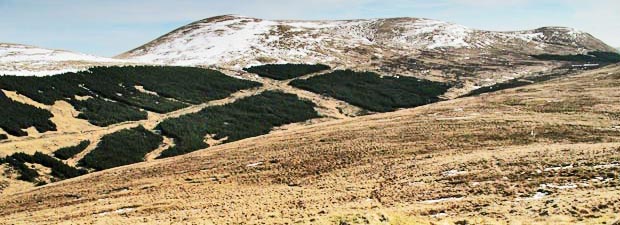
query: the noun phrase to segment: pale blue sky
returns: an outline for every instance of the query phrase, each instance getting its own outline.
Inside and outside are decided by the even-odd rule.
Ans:
[[[341,19],[395,17],[423,17],[453,22],[474,28],[490,30],[510,30],[531,29],[543,26],[555,25],[573,27],[590,33],[613,46],[620,47],[620,1],[616,0],[306,0],[300,1],[284,0],[80,0],[0,0],[0,42],[29,44],[43,47],[70,50],[104,56],[113,56],[143,44],[176,28],[196,20],[223,14],[238,14],[268,19]]]

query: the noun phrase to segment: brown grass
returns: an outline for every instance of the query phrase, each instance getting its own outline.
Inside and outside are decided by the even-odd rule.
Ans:
[[[620,121],[609,113],[619,113],[620,97],[618,79],[619,67],[603,69],[527,87],[527,93],[519,89],[448,101],[396,112],[344,119],[303,126],[292,126],[258,137],[221,145],[184,156],[132,165],[108,170],[14,194],[0,199],[0,220],[12,224],[54,224],[63,223],[108,224],[418,224],[589,224],[613,223],[620,213],[620,130],[614,128]],[[569,108],[553,104],[549,102],[570,102]]]

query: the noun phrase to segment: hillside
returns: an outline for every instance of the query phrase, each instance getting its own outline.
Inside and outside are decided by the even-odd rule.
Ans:
[[[620,91],[620,65],[552,79],[541,83],[477,96],[444,101],[416,108],[341,120],[329,121],[307,126],[290,126],[263,136],[220,145],[183,156],[111,169],[0,198],[0,219],[10,224],[56,224],[61,222],[119,224],[195,223],[212,224],[238,223],[259,224],[400,224],[429,223],[469,224],[492,223],[561,224],[610,224],[619,219],[620,207],[619,179],[620,123]]]
[[[447,22],[418,18],[398,18],[328,21],[299,21],[269,20],[231,15],[225,15],[205,19],[183,26],[144,45],[122,54],[113,59],[59,50],[52,50],[14,44],[0,44],[0,74],[15,75],[49,75],[83,70],[95,66],[147,64],[195,66],[237,71],[250,66],[272,63],[283,63],[324,64],[336,69],[351,69],[361,71],[372,71],[391,76],[409,76],[454,84],[444,97],[453,98],[463,95],[480,87],[488,86],[514,79],[534,76],[571,63],[533,59],[531,55],[548,54],[560,55],[583,54],[595,51],[609,52],[615,50],[587,33],[564,27],[544,27],[532,30],[508,32],[499,32],[478,30]]]
[[[332,70],[325,65],[281,64],[254,67],[255,72],[268,71],[275,77],[292,74],[297,75],[289,79],[279,80],[263,79],[254,74],[226,75],[218,71],[191,67],[151,66],[98,67],[79,72],[40,77],[0,76],[0,102],[5,110],[0,111],[0,133],[0,165],[7,165],[0,182],[0,194],[9,195],[15,186],[30,186],[59,181],[65,177],[50,177],[49,167],[26,159],[34,154],[41,153],[54,156],[59,161],[73,167],[94,171],[145,161],[184,154],[204,148],[265,134],[271,131],[297,123],[309,124],[423,105],[443,100],[441,96],[451,85],[408,77],[386,77],[377,73],[346,70]],[[329,84],[330,94],[321,91],[325,84]],[[156,136],[143,140],[134,138],[140,136],[149,137],[151,132]],[[121,148],[121,152],[110,154],[115,148]],[[25,167],[35,165],[34,171]],[[155,139],[156,143],[144,143]],[[296,82],[303,84],[298,88]]]
[[[403,56],[395,62],[379,61],[371,66],[349,62],[321,64],[264,64],[238,68],[242,64],[200,65],[196,67],[170,66],[129,66],[124,64],[138,59],[110,62],[103,67],[92,67],[108,60],[64,51],[39,50],[26,46],[20,51],[13,50],[9,58],[35,61],[85,63],[78,71],[46,76],[0,76],[0,103],[5,109],[0,113],[0,147],[0,164],[3,168],[0,178],[0,194],[9,195],[17,191],[70,178],[56,172],[60,170],[93,172],[129,164],[186,154],[194,151],[261,135],[301,124],[306,125],[421,106],[447,100],[528,85],[579,73],[583,70],[597,68],[620,61],[620,54],[605,52],[599,41],[587,34],[566,28],[551,27],[519,32],[497,32],[479,31],[461,27],[469,32],[479,32],[480,36],[468,36],[468,41],[499,35],[523,35],[539,33],[527,43],[537,45],[527,49],[503,38],[500,42],[472,46],[466,41],[464,45],[433,45],[429,42],[447,34],[452,39],[458,25],[424,19],[396,18],[376,20],[354,20],[375,33],[373,48],[385,48],[382,52],[399,50],[393,54]],[[245,24],[266,22],[246,17],[222,16],[204,20],[182,28],[188,33],[221,23],[235,23],[226,40],[236,40]],[[295,21],[304,24],[324,24],[311,30],[317,33],[342,31],[354,21]],[[172,48],[183,50],[194,42],[185,40],[183,35],[166,35],[169,41],[186,43]],[[367,28],[372,24],[400,28],[386,36],[385,32]],[[194,39],[201,40],[213,35],[206,31],[195,34]],[[393,42],[398,37],[409,37],[403,42]],[[275,21],[290,26],[293,21]],[[360,56],[368,56],[369,52],[356,52]],[[144,64],[174,63],[151,61]],[[194,46],[197,54],[203,54],[198,46]],[[478,58],[469,58],[475,54],[483,54]],[[242,62],[253,62],[251,56]],[[267,36],[279,37],[276,32]],[[295,46],[298,51],[307,47]],[[286,36],[304,35],[293,33]],[[76,61],[80,57],[87,61]]]
[[[247,222],[266,223],[376,223],[407,224],[415,220],[468,223],[521,221],[597,222],[610,221],[618,210],[617,188],[619,136],[618,81],[620,54],[587,33],[561,27],[545,27],[533,30],[509,32],[482,31],[436,20],[409,18],[327,21],[274,21],[229,15],[209,18],[186,25],[114,59],[16,44],[0,44],[0,221],[12,223],[58,223],[61,219],[89,223],[165,223],[209,220],[215,224]]]
[[[4,43],[0,43],[0,75],[42,76],[58,74],[68,72],[74,72],[86,69],[95,66],[114,65],[131,64],[123,60],[114,59],[61,50],[46,49],[28,45]]]
[[[477,30],[454,24],[435,20],[414,18],[398,18],[363,20],[325,21],[273,21],[233,15],[227,15],[209,18],[186,25],[140,47],[118,56],[122,58],[181,65],[227,65],[241,67],[267,61],[275,62],[320,63],[339,65],[345,65],[357,55],[364,54],[366,59],[372,56],[384,60],[389,60],[389,56],[400,51],[415,51],[404,56],[416,56],[426,51],[441,50],[469,50],[472,54],[477,55],[501,49],[511,52],[518,52],[527,54],[546,53],[575,53],[594,50],[609,51],[613,49],[590,35],[573,29],[560,27],[545,27],[533,30],[510,32],[497,32]]]
[[[569,28],[557,27],[544,27],[532,30],[509,32],[498,32],[478,30],[447,22],[417,18],[399,18],[329,21],[300,21],[266,20],[241,16],[227,15],[204,19],[179,28],[144,45],[115,57],[120,59],[173,65],[208,66],[236,70],[250,66],[269,63],[320,63],[339,69],[369,70],[394,75],[406,75],[443,82],[457,83],[445,96],[452,98],[466,93],[480,86],[487,86],[513,78],[530,76],[560,66],[556,63],[533,60],[529,55],[544,54],[581,54],[593,51],[611,51],[615,50],[589,34]]]

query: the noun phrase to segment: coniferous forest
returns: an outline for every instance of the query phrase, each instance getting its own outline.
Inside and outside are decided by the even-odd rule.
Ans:
[[[78,165],[97,170],[102,170],[130,164],[144,161],[145,155],[158,147],[164,138],[148,130],[141,126],[135,128],[122,130],[105,136],[100,141],[95,149],[85,155],[83,159],[79,161]]]
[[[1,90],[0,93],[0,127],[9,134],[16,136],[23,136],[28,134],[22,130],[34,126],[38,132],[52,131],[56,130],[56,125],[49,120],[53,116],[49,111],[29,105],[14,101],[6,96]],[[0,140],[7,138],[5,134]]]
[[[339,70],[324,75],[316,76],[306,79],[293,80],[291,83],[295,87],[336,98],[368,110],[379,112],[384,112],[391,111],[401,108],[414,107],[440,101],[439,96],[445,93],[451,86],[444,83],[436,82],[409,77],[400,77],[384,76],[371,72],[357,72],[350,70]]]
[[[36,152],[32,155],[19,152],[0,159],[0,164],[6,163],[19,173],[18,179],[21,180],[36,183],[41,183],[38,179],[40,175],[36,170],[26,165],[26,163],[37,164],[52,169],[50,174],[54,179],[59,180],[67,179],[83,175],[87,173],[87,171],[70,166],[55,158],[46,154],[40,152]]]
[[[76,73],[68,73],[52,76],[39,77],[9,76],[0,76],[0,89],[17,92],[43,104],[51,105],[60,100],[68,101],[81,113],[79,117],[87,120],[95,125],[104,126],[120,122],[146,119],[146,110],[161,113],[170,112],[194,104],[224,98],[237,91],[260,86],[261,83],[233,78],[215,70],[187,67],[149,66],[126,66],[124,67],[99,67]],[[11,109],[0,111],[1,115],[0,126],[6,129],[9,134],[20,136],[27,135],[21,129],[34,126],[40,131],[54,130],[54,125],[46,120],[52,115],[44,110],[14,102],[2,95],[0,101],[4,109]],[[76,96],[87,97],[85,100]]]
[[[620,62],[620,53],[610,52],[594,51],[587,54],[563,55],[548,54],[532,55],[533,58],[544,60],[569,61],[577,62],[586,63],[596,63],[605,64],[616,63]]]
[[[54,153],[54,157],[64,160],[71,158],[81,152],[85,149],[90,145],[90,141],[86,140],[85,141],[81,141],[78,145],[61,148],[55,151]]]
[[[157,128],[161,130],[163,135],[174,138],[176,144],[162,153],[161,158],[179,155],[204,148],[209,147],[204,141],[207,134],[211,134],[216,139],[226,138],[225,142],[230,142],[267,133],[274,127],[290,123],[299,122],[318,117],[317,113],[314,109],[315,105],[311,101],[299,99],[296,95],[273,91],[267,91],[255,96],[248,97],[226,105],[210,107],[197,113],[185,115],[177,118],[168,119],[159,124]]]

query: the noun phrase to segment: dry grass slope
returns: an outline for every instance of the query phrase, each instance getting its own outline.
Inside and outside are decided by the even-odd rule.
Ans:
[[[7,224],[299,224],[574,224],[610,224],[619,219],[620,207],[620,66],[613,66],[534,85],[473,97],[457,99],[406,110],[327,122],[275,131],[267,135],[221,145],[179,157],[137,164],[95,173],[3,197],[0,201],[0,220]]]

